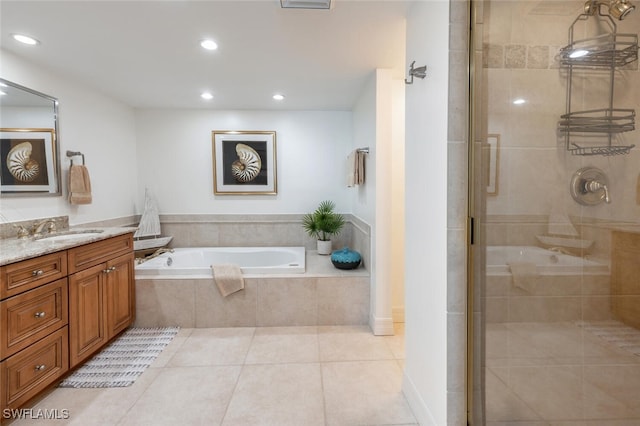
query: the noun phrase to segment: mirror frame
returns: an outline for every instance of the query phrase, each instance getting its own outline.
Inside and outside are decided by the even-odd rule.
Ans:
[[[62,196],[60,153],[58,131],[59,124],[58,109],[58,99],[2,78],[0,78],[0,83],[9,87],[20,90],[32,95],[40,97],[52,103],[53,128],[43,128],[39,126],[0,127],[0,137],[3,142],[8,139],[7,145],[13,147],[18,139],[31,139],[38,142],[37,150],[41,160],[46,163],[47,178],[45,183],[35,185],[8,185],[1,182],[0,197]],[[0,166],[2,174],[9,173],[5,158],[9,153],[4,153],[6,147],[0,146],[2,157]],[[25,187],[20,190],[20,186]]]

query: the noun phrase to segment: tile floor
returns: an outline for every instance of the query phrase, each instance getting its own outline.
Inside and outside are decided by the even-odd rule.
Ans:
[[[397,324],[396,336],[373,336],[368,327],[354,326],[334,326],[182,329],[166,349],[132,386],[125,388],[95,389],[55,389],[35,404],[32,409],[68,410],[68,420],[16,420],[12,425],[151,425],[271,425],[277,426],[348,425],[416,425],[416,420],[401,391],[404,356],[404,324]]]
[[[486,389],[486,410],[487,426],[517,425],[522,426],[635,426],[640,425],[640,357],[629,349],[640,344],[640,331],[634,330],[628,345],[624,342],[609,341],[591,332],[578,322],[559,322],[555,323],[513,323],[491,324],[487,326],[486,357],[487,367],[485,371]],[[602,322],[603,326],[617,325],[611,322]]]

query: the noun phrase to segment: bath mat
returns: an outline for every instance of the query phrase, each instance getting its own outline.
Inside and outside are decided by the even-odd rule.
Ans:
[[[93,388],[126,387],[132,384],[156,358],[171,341],[178,332],[180,327],[164,327],[162,328],[131,328],[87,362],[63,381],[58,387],[75,388]]]
[[[578,324],[591,333],[608,342],[635,355],[640,356],[640,331],[634,328],[617,321],[605,321],[601,322],[582,322]]]

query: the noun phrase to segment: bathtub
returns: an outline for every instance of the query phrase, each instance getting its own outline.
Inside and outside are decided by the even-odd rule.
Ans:
[[[487,275],[505,275],[510,274],[509,264],[513,262],[529,262],[537,264],[537,271],[542,275],[569,275],[592,274],[608,274],[609,268],[607,264],[598,262],[580,257],[561,253],[534,246],[487,246],[486,259]]]
[[[238,264],[245,275],[258,274],[300,274],[305,272],[305,247],[196,247],[194,248],[175,248],[172,252],[168,252],[135,266],[135,278],[174,278],[181,276],[195,278],[212,277],[211,264]]]

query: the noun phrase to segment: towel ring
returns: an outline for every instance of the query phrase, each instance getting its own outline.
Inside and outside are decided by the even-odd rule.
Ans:
[[[82,158],[82,165],[85,165],[85,157],[83,153],[76,151],[68,151],[70,150],[66,151],[66,155],[69,159],[70,157],[71,165],[73,165],[73,157],[76,156],[81,156]]]

